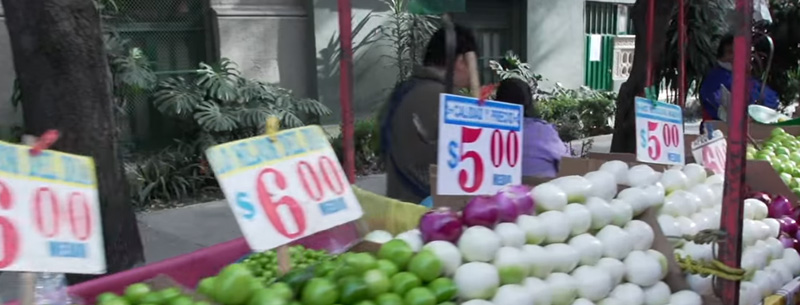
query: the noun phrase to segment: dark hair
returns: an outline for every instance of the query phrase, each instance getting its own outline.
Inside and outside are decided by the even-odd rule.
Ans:
[[[445,29],[440,27],[431,37],[428,43],[424,57],[423,65],[430,66],[444,67],[446,64],[446,46]],[[477,44],[476,39],[471,30],[460,25],[454,24],[454,30],[456,38],[455,55],[461,55],[470,52],[477,52]]]
[[[718,45],[716,56],[718,58],[720,58],[724,56],[726,52],[729,48],[732,48],[734,39],[733,35],[728,34],[728,35],[723,36]]]
[[[523,111],[526,117],[531,113],[530,110],[533,106],[531,91],[530,85],[525,81],[518,78],[509,78],[500,82],[496,90],[495,100],[503,102],[521,105],[523,106]]]

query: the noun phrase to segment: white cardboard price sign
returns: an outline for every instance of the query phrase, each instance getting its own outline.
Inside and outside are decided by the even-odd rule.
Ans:
[[[685,149],[683,123],[683,113],[680,106],[657,101],[652,101],[638,96],[635,100],[635,121],[637,134],[636,139],[637,148],[636,150],[637,160],[642,162],[664,164],[678,164],[683,165],[685,161]]]
[[[206,155],[244,236],[253,250],[264,251],[360,218],[363,213],[340,164],[322,129],[318,125],[280,131],[274,138],[267,136],[259,136],[215,146],[208,149]]]
[[[30,147],[0,142],[0,270],[11,271],[101,274],[106,272],[106,267],[101,218],[94,163],[91,158],[47,150],[36,156],[29,155]]]
[[[725,169],[727,148],[727,143],[722,132],[718,130],[714,130],[711,140],[705,136],[698,137],[692,144],[692,152],[695,159],[698,162],[706,168],[717,174],[723,174]]]
[[[475,98],[446,94],[442,94],[440,100],[440,110],[437,167],[437,191],[439,195],[470,195],[493,194],[505,185],[521,183],[522,164],[523,108],[519,105],[486,100],[482,106]]]

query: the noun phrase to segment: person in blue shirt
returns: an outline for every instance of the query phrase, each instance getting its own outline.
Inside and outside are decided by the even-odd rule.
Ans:
[[[717,52],[717,58],[718,64],[707,73],[701,85],[699,95],[703,108],[703,121],[714,120],[720,120],[719,114],[720,100],[722,93],[720,89],[722,85],[730,92],[733,78],[732,70],[733,54],[733,35],[726,35],[720,42]],[[749,104],[754,104],[759,100],[762,105],[776,110],[780,104],[777,93],[766,85],[762,96],[762,82],[752,77],[750,79],[750,95]]]

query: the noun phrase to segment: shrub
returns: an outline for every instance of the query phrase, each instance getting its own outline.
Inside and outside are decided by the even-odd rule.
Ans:
[[[368,175],[384,171],[384,164],[380,157],[379,128],[379,124],[373,119],[357,121],[354,126],[355,164],[357,175]],[[344,159],[343,146],[342,139],[343,141],[342,133],[331,139],[331,144],[340,162],[343,163]]]

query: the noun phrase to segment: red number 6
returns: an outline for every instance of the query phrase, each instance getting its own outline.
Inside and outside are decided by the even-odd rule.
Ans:
[[[285,190],[287,187],[287,182],[283,174],[271,168],[266,168],[259,173],[256,183],[256,187],[258,199],[267,217],[278,232],[288,238],[295,238],[302,235],[306,228],[306,220],[302,208],[294,198],[287,196],[283,196],[274,202],[271,194],[263,180],[270,174],[274,175],[276,186],[279,190]],[[293,233],[289,233],[281,218],[277,208],[282,205],[287,205],[297,226],[297,231]]]
[[[16,259],[19,253],[19,238],[18,233],[10,219],[0,216],[0,268],[4,268],[10,266]],[[0,182],[0,211],[5,210],[10,210],[12,207],[12,197],[11,192],[4,183]]]

